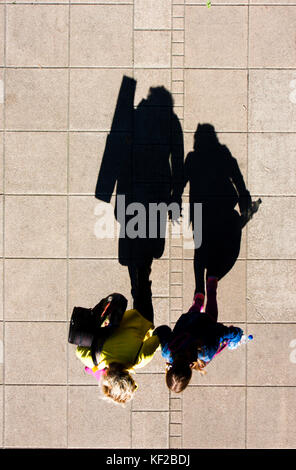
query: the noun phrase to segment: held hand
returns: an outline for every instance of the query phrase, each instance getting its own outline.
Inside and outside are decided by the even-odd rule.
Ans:
[[[238,201],[240,212],[242,216],[246,215],[251,209],[252,205],[252,200],[249,191],[244,192],[244,193],[239,195],[239,201]]]

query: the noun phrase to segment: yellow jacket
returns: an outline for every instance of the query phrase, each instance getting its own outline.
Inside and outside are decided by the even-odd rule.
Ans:
[[[125,312],[121,321],[120,325],[110,337],[105,340],[100,356],[97,359],[98,365],[98,369],[103,369],[113,362],[118,362],[125,365],[128,370],[131,370],[143,367],[151,361],[155,352],[159,346],[159,340],[157,336],[152,336],[154,325],[143,317],[136,309],[132,309]],[[91,355],[90,348],[78,346],[76,350],[77,357],[89,368],[94,368],[94,364]]]

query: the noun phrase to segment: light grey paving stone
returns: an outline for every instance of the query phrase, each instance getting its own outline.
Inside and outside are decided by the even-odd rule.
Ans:
[[[66,440],[67,426],[67,391],[66,387],[60,386],[12,386],[6,385],[5,390],[5,436],[4,445],[8,447],[27,448],[64,448],[67,444]]]
[[[114,200],[111,204],[97,200],[92,196],[72,196],[69,200],[69,251],[70,257],[81,258],[85,257],[90,258],[99,258],[103,255],[106,258],[112,258],[114,259],[118,257],[118,244],[120,227],[114,216]]]
[[[66,257],[66,205],[67,203],[66,196],[47,196],[6,196],[5,207],[5,236],[6,256],[17,257]]]
[[[132,73],[130,69],[113,68],[107,69],[72,69],[70,73],[70,130],[84,130],[88,131],[97,130],[109,130],[111,126],[118,93],[123,75],[131,76]],[[126,130],[124,125],[121,130]]]
[[[1,41],[0,58],[0,65],[4,65],[4,28],[5,16],[4,11],[5,13],[4,7],[5,9],[4,5],[1,5],[0,10],[0,35]]]
[[[93,386],[97,385],[96,379],[91,375],[85,372],[84,368],[84,364],[76,357],[76,350],[77,346],[72,344],[67,344],[68,352],[67,351],[68,361],[67,365],[68,371],[68,383],[71,385],[93,385]]]
[[[170,435],[173,436],[181,436],[182,434],[182,425],[179,423],[172,423],[171,421],[170,426]]]
[[[3,281],[0,286],[0,321],[4,320],[3,319]],[[4,278],[4,264],[2,259],[0,262],[0,271],[2,279]]]
[[[170,59],[171,41],[171,31],[141,31],[139,30],[134,32],[134,53],[135,67],[140,67],[161,68],[170,67],[171,63]],[[152,47],[155,43],[159,44],[157,48]]]
[[[39,194],[62,193],[67,193],[67,137],[66,133],[49,133],[41,132],[27,133],[13,132],[6,134],[5,143],[5,188],[7,193],[35,193]]]
[[[6,2],[7,4],[12,3],[28,3],[27,0],[7,0]],[[53,3],[68,3],[69,0],[59,0],[59,2],[58,2],[55,0],[46,0],[46,3],[50,4]],[[33,0],[29,3],[33,4],[36,3],[40,3],[40,0]]]
[[[86,193],[94,195],[98,176],[106,143],[107,133],[87,133],[89,132],[78,133],[72,132],[69,137],[69,189],[71,193],[77,193],[81,194]]]
[[[171,424],[178,424],[182,423],[182,412],[180,411],[172,411],[171,410],[170,415]]]
[[[295,287],[295,274],[296,264],[295,260],[249,260],[247,263],[247,316],[248,322],[295,322],[295,304],[296,300]]]
[[[170,448],[173,449],[182,449],[182,441],[181,437],[170,437]]]
[[[132,407],[133,411],[168,411],[169,405],[169,391],[166,385],[165,380],[165,374],[153,374],[149,373],[147,374],[136,374],[135,379],[138,386],[135,396],[133,400]]]
[[[123,448],[130,448],[131,444],[131,432],[130,425],[131,414],[129,402],[123,409],[122,405],[117,405],[108,401],[103,400],[101,392],[98,386],[70,386],[68,394],[68,411],[69,415],[68,422],[68,445],[72,448],[112,448],[116,449]]]
[[[163,324],[168,324],[169,322],[169,313],[170,315],[169,306],[169,298],[163,297],[155,297],[151,300],[153,301],[154,315],[154,323],[156,327]]]
[[[160,449],[164,449],[168,448],[169,444],[168,432],[169,426],[169,413],[164,411],[156,412],[148,412],[144,411],[138,412],[132,412],[132,448]]]
[[[4,344],[3,327],[3,323],[1,320],[0,325],[0,384],[3,384],[4,382]],[[1,419],[0,421],[1,423]],[[1,424],[0,426],[1,428]]]
[[[67,381],[67,359],[66,354],[67,346],[66,342],[67,334],[67,326],[65,323],[23,322],[6,322],[5,327],[5,384],[65,384]],[[21,367],[17,366],[21,358]]]
[[[230,132],[228,131],[245,132],[247,129],[247,74],[245,70],[199,69],[187,69],[185,72],[185,96],[184,129],[187,131],[195,131],[198,123],[209,123],[213,125],[217,131]]]
[[[134,77],[137,82],[136,86],[136,90],[134,103],[137,107],[142,100],[142,99],[146,99],[149,93],[150,88],[159,87],[163,87],[170,92],[171,88],[171,71],[168,69],[145,69],[137,68],[134,72]]]
[[[36,259],[7,259],[5,262],[5,320],[36,321],[64,321],[67,319],[66,310],[67,267],[66,260],[56,260],[50,259],[46,260]]]
[[[250,7],[249,20],[249,39],[250,43],[249,48],[249,63],[250,67],[257,67],[262,68],[267,67],[271,67],[275,68],[280,67],[287,68],[295,66],[294,35],[295,30],[296,12],[294,7],[289,5],[273,7],[275,6],[261,6],[257,5]]]
[[[211,3],[216,4],[221,4],[219,3],[228,4],[228,3],[235,4],[244,4],[248,3],[247,0],[214,0],[216,1]],[[186,5],[194,4],[198,5],[199,4],[203,4],[201,0],[183,0],[180,2],[183,3],[185,2]],[[180,1],[178,0],[174,0],[175,2]]]
[[[4,73],[3,69],[0,69],[0,113],[1,111],[0,118],[0,129],[3,129],[4,125],[4,111],[3,113],[4,107]]]
[[[3,193],[3,172],[4,168],[3,153],[4,148],[3,147],[3,132],[0,132],[0,176],[1,174],[0,183],[0,193]],[[1,83],[0,81],[0,85],[1,87]],[[0,100],[1,102],[1,98],[0,96]],[[1,107],[1,103],[0,105]]]
[[[248,363],[247,370],[247,385],[275,385],[290,386],[295,384],[295,378],[296,370],[294,358],[294,352],[296,341],[296,323],[292,324],[248,324],[248,334],[252,334],[254,337],[253,341],[248,345],[247,358]]]
[[[177,18],[180,17],[184,17],[185,10],[183,5],[173,4],[172,7],[172,16]]]
[[[262,197],[262,203],[258,212],[248,224],[248,258],[253,259],[295,259],[296,255],[296,234],[295,223],[296,201],[294,197],[274,197]]]
[[[134,7],[134,25],[135,29],[170,29],[171,25],[171,0],[164,0],[160,2],[156,0],[135,0]]]
[[[115,4],[119,4],[123,3],[128,4],[132,4],[133,2],[133,0],[100,0],[100,2],[98,3],[104,4],[110,4],[108,3]],[[71,3],[87,3],[91,4],[93,3],[97,3],[99,2],[96,0],[88,0],[87,2],[84,0],[71,0]],[[54,0],[50,0],[52,1]]]
[[[161,355],[160,349],[158,349],[155,353],[152,360],[144,367],[137,370],[137,376],[141,374],[160,373],[164,373],[165,371],[165,361],[163,357]]]
[[[295,152],[296,140],[295,134],[285,133],[276,134],[274,133],[265,133],[261,134],[249,134],[249,141],[248,173],[249,189],[251,194],[264,195],[295,195],[295,188],[296,184],[295,177],[296,170],[295,165],[296,156]]]
[[[3,238],[4,218],[4,199],[2,195],[0,195],[0,253],[2,257],[3,255]]]
[[[269,0],[265,2],[264,3],[265,4],[277,5],[282,4],[288,4],[295,5],[295,0],[286,0],[288,1],[282,0]],[[250,0],[250,4],[263,4],[263,0]]]
[[[130,282],[127,268],[120,265],[117,260],[106,260],[102,259],[86,260],[73,260],[69,260],[69,318],[74,306],[82,306],[87,308],[92,307],[98,303],[103,298],[113,292],[121,292],[129,301],[130,297]],[[130,302],[128,307],[132,308]]]
[[[235,6],[230,9],[219,5],[209,9],[202,6],[188,6],[186,7],[185,26],[185,66],[190,67],[210,67],[214,68],[225,67],[246,67],[247,63],[247,22],[248,11],[246,6]]]
[[[1,446],[3,446],[4,434],[4,426],[3,405],[3,392],[4,388],[1,384],[0,386],[0,440]]]
[[[7,68],[6,73],[5,101],[6,107],[6,128],[14,130],[65,130],[67,126],[67,99],[68,73],[66,69],[59,69]]]
[[[83,260],[73,260],[69,262],[70,275],[69,294],[69,303],[71,312],[74,305],[78,305],[86,307],[93,306],[102,298],[115,291],[123,293],[129,300],[130,296],[130,281],[127,267],[120,265],[117,260],[105,259]],[[168,297],[168,260],[155,260],[152,267],[152,287],[153,295],[160,297]],[[130,302],[129,306],[132,307]]]
[[[120,67],[132,65],[132,31],[133,9],[131,5],[113,5],[75,5],[71,7],[70,40],[70,58],[72,66],[113,66]]]
[[[59,66],[64,67],[68,65],[68,20],[69,14],[67,5],[8,5],[7,10],[6,39],[6,65],[11,66]]]
[[[272,449],[291,449],[296,447],[296,443],[294,425],[296,417],[295,414],[295,407],[296,391],[295,387],[248,387],[247,394],[247,448]]]
[[[171,412],[176,411],[181,411],[182,409],[182,397],[178,398],[171,397],[170,400],[170,408]]]
[[[296,88],[295,75],[294,71],[277,69],[278,70],[250,70],[249,75],[249,131],[262,132],[295,132],[296,128],[296,108],[295,104],[296,100]]]
[[[183,392],[183,448],[244,448],[245,442],[245,391],[244,387],[190,387]]]

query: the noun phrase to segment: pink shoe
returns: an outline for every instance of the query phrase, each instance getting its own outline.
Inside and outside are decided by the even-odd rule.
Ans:
[[[204,303],[205,295],[201,293],[197,293],[194,297],[193,304],[190,309],[189,312],[195,311],[199,312],[202,310]]]

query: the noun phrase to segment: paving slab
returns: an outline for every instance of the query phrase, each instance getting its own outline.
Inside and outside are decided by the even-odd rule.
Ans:
[[[7,0],[0,5],[0,256],[0,446],[8,448],[93,448],[97,449],[294,448],[296,345],[295,298],[295,158],[296,106],[295,37],[296,0],[213,0],[210,4],[203,0]],[[243,230],[239,256],[231,271],[220,281],[218,289],[219,321],[238,326],[255,337],[252,342],[234,351],[223,351],[208,365],[205,377],[194,371],[190,386],[180,395],[169,392],[165,382],[165,361],[159,349],[150,363],[134,375],[139,386],[132,401],[124,407],[105,401],[93,377],[87,374],[75,354],[75,346],[67,343],[69,320],[74,306],[92,307],[102,298],[114,291],[123,292],[132,308],[128,269],[118,263],[118,237],[102,238],[102,218],[108,212],[111,226],[114,222],[115,188],[109,204],[93,197],[123,76],[136,79],[135,108],[148,97],[151,87],[164,87],[171,95],[183,134],[185,157],[193,148],[194,134],[199,124],[212,123],[220,143],[226,145],[237,162],[252,199],[262,198],[258,212]],[[192,233],[184,221],[180,228],[169,223],[163,256],[153,262],[151,279],[156,326],[163,324],[174,326],[180,315],[191,306],[194,288]],[[130,123],[124,120],[117,126],[118,138],[129,139]],[[184,209],[189,201],[189,185],[182,196]],[[14,367],[22,354],[22,369]],[[141,116],[148,123],[151,110]],[[160,141],[166,144],[167,138],[159,132]]]
[[[295,387],[260,387],[260,389],[248,387],[247,396],[247,448],[272,449],[288,449],[295,448],[295,439],[293,427],[293,423],[295,419],[295,409],[293,405],[295,401]]]
[[[205,387],[201,386],[197,387],[190,386],[184,393],[183,412],[183,448],[240,448],[244,447],[245,439],[245,391],[244,387]]]

